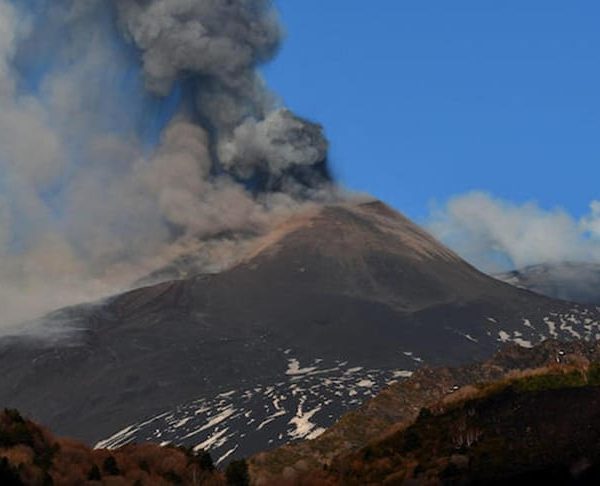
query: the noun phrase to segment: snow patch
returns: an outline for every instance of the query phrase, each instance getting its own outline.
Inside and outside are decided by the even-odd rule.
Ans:
[[[319,435],[324,432],[317,428],[315,423],[311,422],[311,418],[323,408],[320,405],[307,412],[303,411],[304,400],[301,400],[298,406],[296,416],[289,421],[289,424],[294,426],[295,430],[291,431],[288,435],[294,439],[315,438]],[[316,436],[315,433],[319,433]]]
[[[228,451],[217,460],[216,463],[218,465],[221,463],[236,451],[239,447],[239,445],[237,445]]]
[[[520,338],[514,338],[513,341],[516,344],[522,347],[527,348],[531,348],[534,346],[533,345],[530,341]]]
[[[288,359],[288,368],[285,375],[292,376],[298,376],[307,374],[313,372],[319,368],[315,367],[311,367],[301,368],[299,360],[295,359]]]
[[[546,324],[547,324],[549,331],[550,335],[554,338],[558,338],[558,335],[556,331],[556,323],[548,318],[547,316],[543,319]]]
[[[193,449],[196,452],[202,450],[207,450],[213,447],[219,447],[225,444],[228,438],[226,435],[229,429],[230,428],[225,428],[211,435],[208,439],[201,443],[195,446]]]
[[[405,370],[397,370],[393,372],[393,378],[401,378],[399,377],[406,378],[410,378],[414,373],[413,371]]]
[[[534,329],[534,327],[531,323],[529,319],[523,319],[523,324],[524,326],[529,328]]]
[[[370,388],[374,386],[375,384],[376,383],[369,379],[363,379],[357,383],[357,386],[364,388]]]

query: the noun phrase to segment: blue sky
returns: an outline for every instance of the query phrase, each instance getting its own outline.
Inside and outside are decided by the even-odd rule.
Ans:
[[[432,201],[443,203],[448,197],[480,188],[502,199],[519,203],[534,200],[543,208],[565,207],[576,218],[586,212],[590,201],[598,197],[600,134],[600,3],[589,1],[465,1],[379,0],[372,2],[349,0],[279,0],[278,4],[289,35],[278,58],[264,69],[268,82],[292,109],[323,124],[332,143],[332,159],[336,173],[347,186],[372,193],[418,220],[425,218]]]

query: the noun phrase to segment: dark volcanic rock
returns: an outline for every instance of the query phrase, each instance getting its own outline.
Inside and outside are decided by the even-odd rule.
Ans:
[[[353,366],[373,371],[374,389],[383,385],[395,370],[411,370],[423,362],[431,364],[459,364],[490,356],[504,341],[527,346],[549,337],[596,339],[600,318],[597,309],[550,299],[511,286],[480,273],[405,218],[380,203],[329,206],[298,217],[266,237],[233,268],[214,275],[201,275],[138,289],[97,304],[72,308],[53,315],[75,333],[70,338],[51,343],[30,337],[0,339],[0,365],[4,371],[0,386],[0,405],[17,407],[62,435],[70,435],[91,442],[106,438],[124,427],[198,400],[213,398],[222,393],[289,382],[295,364],[323,371],[321,386],[326,387]],[[216,409],[204,410],[200,407],[193,414],[201,419],[202,429],[187,438],[169,436],[170,441],[200,445],[227,427],[227,420],[215,423]],[[268,438],[242,445],[243,437],[231,439],[246,453],[290,440],[295,427],[291,419],[269,429]],[[304,429],[307,434],[332,423],[347,407],[356,407],[349,400]],[[299,394],[285,411],[300,421],[308,420]],[[130,434],[127,440],[140,440],[148,436]],[[264,413],[253,420],[263,422],[270,414]],[[235,446],[222,443],[223,454]],[[330,387],[331,401],[340,396]],[[241,412],[242,405],[234,402],[234,412]],[[324,372],[343,363],[339,370]]]

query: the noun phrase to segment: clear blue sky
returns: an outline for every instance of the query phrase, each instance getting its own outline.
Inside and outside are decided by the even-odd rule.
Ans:
[[[600,2],[555,0],[466,1],[380,0],[278,0],[278,4],[289,35],[278,58],[263,70],[269,83],[296,112],[323,123],[332,143],[332,160],[336,174],[350,188],[371,192],[416,219],[423,219],[432,200],[443,203],[448,197],[478,188],[515,202],[534,200],[547,208],[562,206],[576,216],[584,213],[590,200],[600,197]]]

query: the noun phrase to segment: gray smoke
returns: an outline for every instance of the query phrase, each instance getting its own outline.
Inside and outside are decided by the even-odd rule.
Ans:
[[[320,127],[300,119],[287,110],[278,110],[270,113],[264,120],[248,119],[234,129],[233,133],[222,141],[219,147],[219,152],[222,163],[242,176],[250,174],[254,168],[259,167],[272,174],[279,175],[288,168],[294,166],[311,166],[326,159],[328,147],[325,140],[322,136]]]
[[[254,92],[261,83],[255,71],[256,65],[270,59],[277,50],[281,39],[281,29],[270,1],[262,0],[157,0],[151,1],[129,0],[113,0],[117,7],[121,24],[124,30],[142,52],[144,72],[149,89],[162,94],[167,94],[176,80],[186,73],[199,74],[211,79],[221,89],[230,90],[232,95],[254,103],[263,101],[254,97]]]
[[[266,0],[45,0],[31,3],[16,0],[0,0],[0,281],[0,306],[4,311],[0,325],[28,319],[52,309],[115,292],[183,254],[211,247],[211,254],[219,254],[219,269],[235,258],[239,235],[258,235],[303,207],[338,197],[327,170],[328,145],[320,126],[297,116],[284,108],[259,75],[258,67],[273,58],[281,43],[282,31],[273,4]],[[223,246],[230,257],[213,249],[228,234]]]

